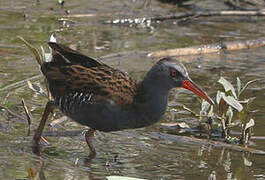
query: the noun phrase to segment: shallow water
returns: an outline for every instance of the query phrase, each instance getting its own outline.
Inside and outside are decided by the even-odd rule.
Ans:
[[[143,9],[143,1],[112,1],[108,0],[100,1],[67,1],[63,9],[54,1],[36,3],[31,1],[8,1],[0,0],[0,102],[13,111],[22,114],[21,98],[24,98],[33,115],[32,130],[36,128],[46,102],[45,98],[29,89],[25,82],[10,87],[11,84],[33,77],[32,83],[43,83],[43,78],[39,76],[39,67],[31,54],[23,44],[18,40],[17,36],[23,37],[37,47],[42,45],[48,50],[45,44],[53,31],[57,32],[58,41],[93,57],[105,57],[103,62],[128,72],[137,80],[141,80],[143,76],[157,59],[146,58],[146,53],[151,51],[211,43],[231,40],[241,40],[265,37],[264,19],[253,17],[217,18],[200,18],[186,24],[180,25],[173,21],[168,21],[146,25],[106,25],[103,21],[127,17],[133,18],[137,17],[154,16],[158,14],[165,15],[174,12],[184,12],[188,9],[158,2],[153,0],[149,8]],[[98,152],[96,158],[88,161],[88,148],[82,135],[53,137],[47,136],[49,143],[40,157],[32,153],[30,143],[33,132],[27,136],[27,121],[8,115],[1,109],[0,118],[0,179],[28,179],[28,169],[34,170],[36,178],[45,179],[103,179],[109,175],[116,175],[129,176],[150,179],[207,179],[211,173],[216,174],[217,179],[265,179],[265,156],[239,152],[211,146],[159,139],[155,139],[150,136],[151,132],[170,133],[161,127],[160,122],[179,122],[185,119],[187,123],[193,124],[198,122],[182,111],[178,111],[172,120],[170,113],[175,109],[171,107],[164,118],[158,123],[152,126],[140,129],[109,133],[99,133],[95,139],[95,146]],[[255,136],[264,136],[265,123],[264,119],[265,111],[264,107],[265,85],[265,55],[264,47],[246,50],[203,55],[178,57],[184,63],[189,71],[191,78],[213,97],[220,86],[217,82],[221,75],[234,83],[237,76],[244,82],[261,77],[260,81],[247,90],[246,95],[251,96],[256,96],[253,109],[260,109],[254,115],[255,123]],[[184,104],[194,110],[199,110],[199,105],[195,96],[184,90],[175,91],[171,92],[171,101],[176,99],[179,104]],[[46,127],[45,132],[56,131],[64,132],[78,130],[86,128],[69,121],[56,128]],[[200,1],[192,8],[221,9],[228,8],[220,2],[206,1]],[[90,14],[90,17],[70,18],[66,21],[58,20],[65,16],[65,10],[70,10],[70,14]],[[251,140],[251,148],[265,150],[265,140]],[[106,56],[114,53],[127,53],[117,56]],[[73,165],[78,157],[77,166]],[[182,110],[178,106],[175,110]]]

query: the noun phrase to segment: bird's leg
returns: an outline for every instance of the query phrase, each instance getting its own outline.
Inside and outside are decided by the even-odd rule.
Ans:
[[[96,151],[93,145],[93,138],[96,130],[90,128],[87,132],[86,130],[85,137],[86,141],[90,149],[90,153],[89,155],[90,157],[94,157],[96,155]]]
[[[50,113],[54,110],[55,106],[54,102],[52,101],[48,101],[50,102],[47,102],[44,112],[42,116],[42,118],[36,131],[33,137],[32,142],[33,148],[36,150],[32,150],[37,153],[39,149],[39,145],[42,133],[47,120]]]

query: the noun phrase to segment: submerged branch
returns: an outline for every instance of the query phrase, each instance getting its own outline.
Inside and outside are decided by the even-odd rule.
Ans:
[[[193,12],[179,13],[171,15],[166,16],[156,17],[151,18],[151,21],[162,21],[166,20],[179,19],[191,17],[203,17],[220,16],[265,16],[265,12],[264,10],[260,10],[254,11],[255,10],[249,11],[231,10],[226,10],[224,11],[207,11]]]
[[[205,45],[191,46],[191,47],[163,50],[151,52],[145,51],[133,51],[129,52],[115,53],[105,56],[101,57],[100,59],[104,61],[110,61],[117,58],[121,59],[125,59],[132,56],[139,56],[143,57],[143,58],[147,56],[151,58],[158,58],[168,56],[177,56],[194,55],[212,53],[216,53],[221,52],[224,50],[228,51],[237,50],[241,50],[245,49],[254,48],[265,46],[265,38],[261,38],[257,39],[240,41],[222,42]]]
[[[87,129],[83,129],[81,130],[76,130],[66,131],[68,130],[62,131],[51,131],[43,132],[43,136],[49,136],[53,137],[51,136],[60,137],[73,137],[78,136],[83,133],[84,130],[85,130]]]
[[[222,147],[236,151],[245,152],[249,152],[254,154],[265,155],[265,151],[255,149],[246,147],[241,147],[243,146],[229,144],[222,142],[215,141],[206,139],[201,139],[193,137],[181,136],[173,135],[162,133],[151,132],[149,135],[150,136],[153,138],[158,139],[162,139],[171,141],[176,142],[192,143],[196,144],[205,145],[211,145],[217,147]]]
[[[261,9],[263,10],[250,10],[246,11],[234,10],[212,11],[198,11],[194,12],[176,13],[172,14],[163,16],[151,17],[142,18],[138,18],[130,19],[131,18],[123,19],[119,19],[107,21],[104,23],[111,24],[137,24],[146,23],[163,21],[168,20],[177,20],[187,18],[192,18],[205,17],[224,16],[265,16],[265,10]]]
[[[233,50],[239,50],[253,48],[265,46],[265,38],[258,38],[260,39],[246,40],[242,41],[224,42],[216,43],[212,44],[195,46],[183,48],[170,49],[166,50],[157,51],[149,53],[148,56],[153,57],[173,56],[192,55],[210,53],[216,53],[221,51],[224,50],[232,51]]]

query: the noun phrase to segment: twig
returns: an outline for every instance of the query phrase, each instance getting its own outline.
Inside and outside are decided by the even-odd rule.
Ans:
[[[223,3],[237,10],[248,10],[248,9],[241,6],[240,5],[239,3],[235,2],[233,1],[235,0],[228,0]]]
[[[149,53],[148,56],[153,57],[173,56],[192,55],[210,53],[216,53],[221,51],[222,50],[228,50],[230,51],[235,50],[239,50],[253,48],[265,46],[265,38],[258,38],[260,39],[247,40],[243,41],[223,42],[205,45],[194,46],[185,48],[181,48],[165,50],[157,51]]]
[[[63,116],[59,118],[52,121],[49,125],[49,126],[54,127],[57,125],[58,125],[67,120],[68,120],[68,117],[67,116]]]
[[[187,111],[191,113],[191,115],[193,115],[195,117],[200,117],[200,115],[188,108],[184,105],[183,104],[182,108]]]
[[[228,0],[224,3],[227,4],[229,6],[230,6],[239,10],[259,10],[256,8],[251,8],[253,9],[242,7],[243,6],[259,7],[263,7],[264,6],[264,2],[263,2],[259,0]]]
[[[50,144],[45,137],[41,136],[41,140],[47,145],[49,145]]]
[[[32,118],[31,119],[32,115],[30,113],[30,111],[29,111],[23,98],[22,99],[21,101],[26,115],[28,124],[28,135],[30,135],[31,120]]]
[[[231,11],[204,11],[194,12],[178,13],[170,15],[165,16],[155,17],[150,18],[151,21],[160,21],[169,20],[180,19],[194,16],[199,17],[203,17],[220,16],[264,16],[265,14],[265,12],[263,11],[245,11],[233,10]]]
[[[20,86],[28,81],[38,79],[42,77],[42,75],[38,75],[31,77],[14,83],[13,83],[2,88],[0,88],[0,92],[3,91],[8,90],[12,88],[14,88]]]
[[[70,14],[63,17],[67,17],[76,18],[89,17],[94,17],[98,15],[95,14]]]
[[[249,152],[254,154],[265,155],[265,151],[255,149],[251,148],[234,145],[216,141],[205,139],[201,139],[193,137],[180,136],[161,133],[160,133],[153,132],[148,135],[152,137],[152,138],[159,139],[170,140],[168,141],[178,142],[191,143],[198,144],[211,145],[217,147],[221,147],[237,151],[244,152]]]
[[[82,134],[83,130],[84,132],[84,129],[82,130],[76,130],[66,131],[68,130],[60,131],[51,131],[43,132],[43,135],[47,137],[49,136],[52,137],[74,137],[79,135]],[[87,130],[86,128],[85,130]]]
[[[222,134],[223,138],[227,139],[228,138],[228,134],[226,125],[225,120],[225,115],[223,114],[221,119],[222,129]]]
[[[185,48],[181,48],[165,50],[151,52],[145,51],[131,51],[119,53],[109,54],[110,55],[100,57],[99,59],[103,61],[110,61],[117,58],[121,59],[125,59],[125,57],[137,56],[146,57],[146,56],[150,57],[154,57],[175,56],[194,55],[199,54],[212,53],[216,53],[221,51],[224,50],[228,51],[229,50],[240,50],[244,49],[260,47],[265,46],[265,38],[261,38],[257,39],[241,41],[223,42],[205,45],[194,46]]]
[[[0,106],[1,109],[5,109],[9,114],[13,116],[26,121],[27,119],[25,117],[21,116],[18,114],[14,112],[13,112],[6,107],[1,105]]]
[[[9,96],[10,96],[10,92],[8,92],[1,104],[1,105],[5,105],[7,101]]]
[[[265,140],[265,136],[251,136],[251,139],[254,140]]]
[[[128,56],[128,57],[134,55],[145,57],[145,56],[158,58],[156,57],[175,56],[194,55],[199,54],[212,53],[216,53],[224,50],[228,51],[235,50],[240,50],[244,49],[260,47],[265,46],[265,38],[260,38],[258,39],[257,39],[241,41],[223,42],[205,45],[194,46],[185,48],[181,48],[165,50],[151,52],[143,51],[135,51],[119,53],[111,54],[110,55],[101,57],[100,59],[104,61],[111,61],[112,59],[116,59],[118,58],[123,59]]]
[[[175,20],[192,17],[204,17],[223,16],[265,16],[265,10],[250,10],[246,11],[234,10],[225,10],[221,11],[199,11],[193,12],[177,13],[163,16],[142,18],[138,18],[130,19],[131,18],[123,19],[119,19],[108,21],[107,21],[104,23],[111,24],[139,24],[144,23],[161,21],[170,20]]]
[[[35,92],[40,94],[45,97],[49,97],[48,96],[41,87],[40,85],[36,85],[31,83],[31,81],[27,81],[28,87]]]
[[[175,19],[180,19],[194,16],[201,17],[221,16],[265,16],[265,10],[261,10],[253,11],[255,10],[248,11],[230,10],[226,11],[205,11],[195,12],[179,13],[171,15],[166,16],[156,17],[151,18],[151,21],[161,21]]]

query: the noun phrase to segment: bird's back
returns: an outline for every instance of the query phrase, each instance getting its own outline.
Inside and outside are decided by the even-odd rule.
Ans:
[[[41,70],[48,81],[49,88],[56,104],[65,114],[70,115],[76,112],[84,106],[97,104],[98,105],[107,105],[112,104],[123,105],[132,103],[136,92],[136,82],[124,72],[114,69],[99,61],[81,54],[78,52],[58,44],[49,42],[49,46],[53,49],[53,54],[51,62],[42,63]]]

